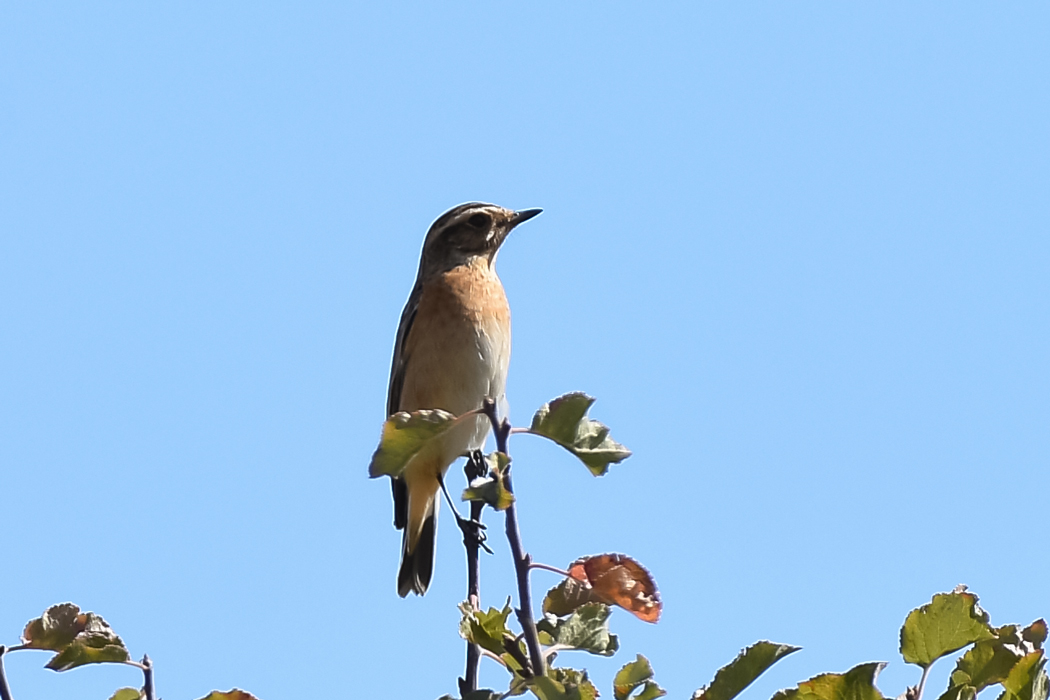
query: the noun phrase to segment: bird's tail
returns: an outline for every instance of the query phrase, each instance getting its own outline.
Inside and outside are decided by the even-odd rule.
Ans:
[[[436,500],[432,497],[429,501],[418,530],[418,536],[412,538],[412,533],[417,531],[410,516],[403,532],[401,562],[398,574],[397,586],[399,596],[406,597],[411,591],[421,596],[427,591],[432,577],[435,553],[436,529]]]

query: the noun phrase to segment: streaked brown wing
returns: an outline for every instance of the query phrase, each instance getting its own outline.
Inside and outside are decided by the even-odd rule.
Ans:
[[[422,290],[422,283],[417,279],[409,298],[402,313],[395,341],[391,370],[388,388],[387,413],[386,418],[400,410],[401,395],[405,376],[405,370],[409,359],[404,349],[404,345],[416,317]]]

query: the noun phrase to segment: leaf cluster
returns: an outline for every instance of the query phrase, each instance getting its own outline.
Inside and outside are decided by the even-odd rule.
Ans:
[[[464,692],[463,700],[491,700],[529,692],[542,700],[590,699],[599,696],[586,671],[554,665],[559,653],[580,650],[596,656],[611,656],[620,648],[618,637],[609,630],[612,609],[619,606],[645,622],[657,623],[663,608],[653,577],[638,562],[622,554],[604,554],[577,559],[565,571],[534,563],[524,554],[517,561],[520,587],[530,567],[559,571],[566,577],[546,594],[542,604],[543,617],[533,624],[530,610],[516,611],[523,630],[516,634],[508,625],[513,611],[509,602],[501,609],[478,610],[463,602],[460,634],[506,668],[512,677],[506,691],[485,690]],[[997,700],[1048,700],[1043,644],[1047,636],[1047,624],[1041,619],[1024,628],[1014,625],[992,627],[976,596],[962,587],[940,595],[908,615],[900,632],[900,651],[905,661],[922,668],[922,679],[897,700],[921,700],[930,667],[939,659],[965,649],[940,700],[974,700],[979,692],[995,684],[1002,688]],[[588,417],[594,398],[576,391],[551,400],[536,412],[528,429],[511,429],[505,420],[500,427],[490,404],[485,407],[497,433],[497,452],[487,457],[488,473],[472,481],[462,498],[508,512],[512,519],[515,503],[509,479],[510,461],[505,441],[509,433],[527,433],[547,438],[576,456],[594,476],[601,476],[632,453],[610,437],[608,427]],[[370,476],[397,475],[435,439],[471,413],[456,417],[438,410],[395,414],[386,422],[369,470]],[[844,673],[822,674],[777,693],[772,700],[885,700],[875,684],[884,662],[863,663]],[[694,693],[693,700],[731,700],[780,659],[799,648],[760,640],[715,674],[714,681]],[[666,694],[654,680],[650,662],[640,655],[617,671],[613,692],[615,700],[650,700]],[[541,664],[530,663],[529,651],[543,657]]]
[[[116,690],[109,700],[153,700],[152,663],[147,656],[140,662],[133,661],[125,644],[102,617],[92,612],[83,612],[73,603],[62,603],[50,607],[39,617],[29,621],[22,632],[20,644],[9,647],[0,646],[0,696],[11,697],[3,671],[2,656],[8,652],[27,650],[39,650],[55,652],[44,667],[60,672],[91,664],[113,663],[133,666],[143,671],[146,681],[142,689],[127,687]],[[234,688],[227,692],[214,691],[201,700],[258,700],[252,694]]]
[[[937,661],[961,650],[967,649],[957,660],[947,688],[938,700],[974,700],[979,692],[994,685],[1002,686],[997,700],[1047,700],[1048,683],[1043,646],[1047,636],[1047,624],[1042,618],[1023,628],[1016,625],[990,626],[988,614],[979,606],[977,596],[961,586],[949,593],[936,594],[931,602],[912,611],[906,618],[900,633],[900,653],[905,661],[922,668],[922,677],[917,685],[906,689],[897,700],[922,700],[930,667]],[[885,663],[865,663],[843,674],[822,674],[776,694],[773,700],[884,700],[876,685],[876,680]]]

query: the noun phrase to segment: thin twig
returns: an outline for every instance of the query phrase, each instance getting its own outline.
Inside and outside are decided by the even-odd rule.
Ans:
[[[553,655],[563,650],[570,650],[575,648],[571,645],[559,644],[557,643],[552,645],[545,650],[545,656],[549,659]]]
[[[0,644],[0,700],[13,700],[4,669],[3,662],[3,655],[7,652],[8,648]]]
[[[550,565],[534,562],[529,565],[529,569],[539,569],[548,571],[559,574],[567,578],[574,578],[569,572]]]
[[[480,536],[472,538],[464,530],[464,546],[466,551],[468,580],[467,601],[475,610],[480,610]],[[480,647],[467,640],[465,676],[458,681],[461,697],[477,689],[481,651]],[[476,478],[484,475],[485,466],[484,459],[476,452],[468,461],[464,468],[468,485]],[[472,521],[480,524],[484,503],[471,501],[470,516]]]
[[[481,648],[481,656],[485,658],[489,658],[493,660],[501,665],[505,667],[507,666],[506,662],[499,656],[490,651]]]
[[[515,611],[522,629],[529,652],[533,675],[538,676],[546,675],[546,665],[532,613],[531,591],[529,586],[528,573],[531,557],[523,550],[516,512],[516,500],[506,510],[506,533],[510,546],[516,570],[520,607]],[[497,415],[495,403],[487,400],[483,409],[492,424],[498,451],[509,455],[507,440],[512,429],[506,418],[501,422]],[[507,491],[513,493],[511,473],[508,469],[504,480]]]

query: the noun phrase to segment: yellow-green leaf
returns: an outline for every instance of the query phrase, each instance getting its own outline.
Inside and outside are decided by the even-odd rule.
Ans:
[[[421,410],[410,413],[403,412],[395,413],[384,423],[380,443],[373,455],[369,468],[369,477],[374,478],[384,475],[398,476],[412,458],[424,448],[429,441],[441,435],[456,424],[457,418],[448,412],[440,410]]]
[[[110,700],[140,700],[143,696],[140,690],[134,688],[126,687],[118,690],[111,696]]]
[[[460,626],[460,633],[463,638],[498,656],[505,653],[504,642],[506,638],[514,638],[507,626],[507,620],[512,611],[509,598],[503,609],[499,610],[491,607],[487,612],[474,610],[467,601],[459,605],[462,615]]]
[[[692,696],[693,700],[731,700],[738,695],[763,673],[780,659],[800,649],[800,647],[773,643],[768,641],[760,641],[742,651],[734,660],[719,670],[710,685],[695,692]]]
[[[528,688],[541,700],[596,700],[599,696],[597,689],[589,680],[585,671],[581,672],[573,669],[563,668],[550,668],[547,676],[534,677],[528,680]]]
[[[773,700],[884,700],[884,697],[874,684],[885,663],[867,663],[855,667],[844,674],[822,674],[801,683],[793,689],[779,691],[773,696]]]
[[[1048,693],[1048,680],[1044,669],[1046,662],[1043,650],[1037,650],[1021,658],[1013,667],[1007,677],[1003,682],[1004,692],[1001,696],[1003,700],[1046,700]]]
[[[635,660],[624,665],[614,677],[613,688],[615,700],[627,700],[636,689],[642,689],[632,700],[650,700],[667,695],[665,691],[652,680],[654,674],[651,664],[645,656],[638,654]]]
[[[130,654],[119,638],[110,630],[86,632],[79,634],[73,642],[65,647],[46,664],[46,668],[60,672],[69,670],[84,665],[95,663],[123,663],[130,660]]]
[[[253,695],[245,691],[237,689],[232,689],[226,692],[213,691],[208,695],[200,700],[259,700]]]

